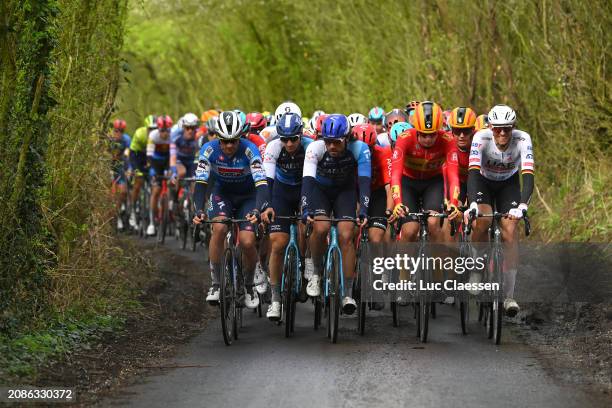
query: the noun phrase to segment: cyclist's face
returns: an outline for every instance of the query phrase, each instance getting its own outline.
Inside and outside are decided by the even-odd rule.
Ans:
[[[170,129],[166,128],[161,128],[160,130],[159,128],[160,137],[163,139],[168,139],[168,138],[170,134]]]
[[[435,143],[437,139],[437,134],[436,132],[432,133],[425,133],[417,132],[417,137],[418,143],[422,146],[426,148],[428,148],[432,147]]]
[[[187,140],[193,140],[195,136],[196,132],[196,126],[184,126],[183,129],[183,137]]]
[[[326,139],[325,142],[326,148],[329,153],[331,157],[336,157],[343,153],[345,149],[345,144],[344,139]]]
[[[238,148],[239,144],[239,139],[231,139],[227,140],[220,140],[220,146],[223,153],[228,156],[233,156],[236,152]]]
[[[456,140],[458,147],[464,150],[469,147],[470,143],[471,143],[471,139],[474,133],[474,127],[470,128],[452,128],[452,132]]]
[[[120,140],[122,133],[120,129],[113,129],[112,135],[114,140]]]
[[[382,133],[383,131],[383,126],[382,121],[373,121],[369,120],[369,124],[375,126],[377,134],[378,133]]]
[[[497,146],[502,149],[507,147],[511,138],[512,134],[513,126],[507,126],[505,127],[492,127],[491,129],[493,133],[494,139]]]
[[[288,153],[294,153],[298,148],[300,144],[300,140],[298,136],[294,136],[296,137],[286,137],[280,138],[283,145]]]

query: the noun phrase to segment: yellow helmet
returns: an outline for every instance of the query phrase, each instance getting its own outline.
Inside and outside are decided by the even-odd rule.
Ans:
[[[443,124],[444,116],[443,112],[440,106],[434,102],[426,101],[419,104],[415,110],[415,113],[413,117],[413,125],[416,130],[422,133],[433,133],[441,129]]]
[[[219,112],[217,110],[213,109],[209,110],[208,110],[202,113],[201,118],[201,122],[204,123],[210,119],[214,117],[218,117],[219,116]]]
[[[475,123],[474,128],[475,126],[475,131],[479,131],[480,130],[488,127],[488,119],[486,114],[482,114],[477,117]]]
[[[448,123],[451,128],[470,128],[474,127],[476,120],[476,114],[471,108],[467,107],[458,107],[453,109],[451,113],[449,118]]]

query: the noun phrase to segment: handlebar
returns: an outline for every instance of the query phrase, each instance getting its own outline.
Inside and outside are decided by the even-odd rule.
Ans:
[[[478,218],[494,218],[498,220],[504,218],[508,217],[509,213],[503,213],[493,212],[495,213],[483,214],[478,214]],[[531,229],[529,218],[527,214],[527,210],[522,210],[523,215],[522,219],[524,222],[524,227],[525,235],[529,237]],[[466,235],[470,234],[472,230],[472,223],[476,218],[473,210],[472,210],[469,217],[469,221],[466,227]]]

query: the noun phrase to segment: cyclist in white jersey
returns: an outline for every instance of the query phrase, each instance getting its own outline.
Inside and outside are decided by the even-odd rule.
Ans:
[[[495,105],[488,114],[490,127],[479,131],[474,135],[469,160],[468,185],[468,199],[471,204],[466,214],[466,222],[470,214],[491,213],[494,204],[497,212],[508,213],[508,217],[501,220],[502,240],[505,244],[505,264],[503,288],[505,297],[504,308],[508,316],[513,317],[518,313],[519,307],[514,298],[514,290],[518,260],[518,220],[523,217],[523,211],[527,211],[534,185],[534,157],[530,134],[514,128],[517,114],[507,105]],[[491,224],[491,218],[478,218],[473,224],[472,242],[486,242],[488,238],[488,229]],[[470,280],[475,283],[481,279],[480,273],[472,273]],[[522,189],[519,172],[522,179]]]

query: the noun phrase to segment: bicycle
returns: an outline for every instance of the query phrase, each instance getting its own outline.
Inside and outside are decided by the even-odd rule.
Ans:
[[[486,301],[480,302],[479,321],[483,318],[487,333],[487,337],[493,340],[496,345],[501,343],[504,294],[503,285],[503,250],[500,224],[500,220],[507,217],[508,213],[500,213],[494,210],[494,212],[489,214],[478,214],[478,218],[492,218],[492,224],[489,230],[489,236],[491,245],[490,250],[490,254],[485,254],[487,267],[485,270],[485,280],[490,283],[498,283],[498,289],[490,289],[485,295]],[[530,224],[526,209],[522,211],[526,237],[530,235]],[[466,234],[469,235],[472,229],[472,223],[476,218],[471,210],[468,224],[466,227]]]
[[[227,346],[231,345],[233,340],[238,340],[238,330],[242,325],[242,317],[243,308],[239,298],[239,288],[244,288],[244,277],[242,273],[242,265],[240,257],[238,238],[238,224],[244,222],[250,222],[246,219],[224,218],[226,219],[203,221],[203,224],[223,224],[228,226],[228,232],[225,239],[225,247],[222,259],[221,268],[219,302],[220,309],[222,330],[224,341]]]
[[[178,239],[181,241],[181,247],[184,251],[187,246],[187,242],[189,235],[193,239],[193,234],[190,234],[190,230],[192,225],[191,221],[195,215],[195,211],[193,206],[191,194],[191,183],[196,179],[192,177],[187,177],[179,180],[179,188],[178,197],[180,197],[176,209],[176,214],[175,218],[177,222],[176,230]]]
[[[157,241],[161,244],[165,243],[165,238],[167,234],[171,233],[172,229],[172,223],[174,222],[174,218],[172,215],[172,211],[174,202],[170,193],[167,181],[171,178],[167,176],[162,176],[162,183],[158,206],[159,226],[157,236]]]

